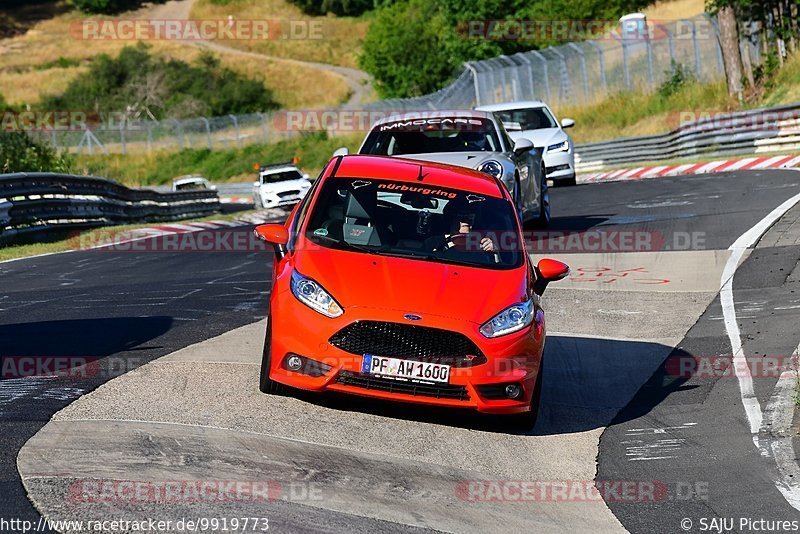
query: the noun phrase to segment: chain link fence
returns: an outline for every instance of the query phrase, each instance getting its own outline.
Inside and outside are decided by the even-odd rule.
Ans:
[[[705,14],[690,19],[648,24],[632,36],[628,33],[610,32],[600,38],[467,63],[450,84],[437,92],[417,98],[389,99],[356,106],[344,106],[341,110],[377,112],[393,112],[456,109],[469,109],[473,106],[511,101],[540,99],[557,108],[586,106],[600,101],[608,95],[626,91],[654,91],[669,77],[673,62],[691,71],[698,81],[709,82],[724,79],[723,61],[714,20]],[[117,124],[108,123],[81,131],[38,133],[58,148],[81,153],[130,153],[193,148],[226,149],[256,143],[269,143],[297,135],[301,129],[285,128],[284,112],[277,112],[207,118],[155,121],[126,120]],[[742,43],[742,53],[749,53],[754,64],[760,64],[758,36],[754,33]]]

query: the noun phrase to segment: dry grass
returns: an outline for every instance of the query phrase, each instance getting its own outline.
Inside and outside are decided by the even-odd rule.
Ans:
[[[73,38],[69,32],[70,24],[81,20],[81,14],[67,13],[35,24],[25,35],[0,40],[0,91],[11,105],[36,104],[41,94],[56,94],[64,89],[69,82],[82,71],[83,67],[62,68],[58,67],[41,70],[36,68],[62,58],[87,62],[94,56],[101,53],[117,55],[123,46],[134,44],[130,41],[97,40],[89,42]],[[279,60],[265,60],[233,54],[217,54],[224,66],[260,80],[273,92],[280,106],[289,108],[331,106],[347,100],[350,90],[341,78],[314,68],[294,64],[289,68]],[[152,43],[154,51],[190,61],[200,53],[200,48],[194,45],[176,42],[157,41]]]
[[[672,0],[670,1],[661,1],[657,2],[643,10],[649,20],[656,21],[667,21],[690,18],[705,12],[704,0]]]
[[[356,62],[362,41],[366,33],[369,23],[367,18],[339,17],[330,16],[314,17],[303,14],[297,7],[283,0],[235,0],[227,5],[213,5],[210,0],[198,0],[191,11],[191,18],[196,19],[227,20],[230,14],[238,20],[270,19],[279,23],[282,31],[280,36],[262,40],[231,40],[219,41],[231,47],[287,58],[331,64],[349,67],[357,67]],[[297,38],[281,38],[289,33],[289,24],[294,24],[297,29],[318,28],[321,39]]]

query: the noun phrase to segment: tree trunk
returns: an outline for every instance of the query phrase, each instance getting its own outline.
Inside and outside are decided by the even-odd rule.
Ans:
[[[734,10],[730,5],[720,8],[717,16],[719,25],[719,37],[726,75],[729,95],[741,97],[742,85],[742,62],[739,45],[738,27]]]

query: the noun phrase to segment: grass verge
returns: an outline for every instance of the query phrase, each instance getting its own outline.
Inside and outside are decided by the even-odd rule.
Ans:
[[[97,242],[111,231],[116,233],[134,229],[151,227],[156,224],[170,224],[168,222],[152,223],[128,225],[108,226],[71,234],[65,237],[51,241],[14,245],[4,247],[0,246],[0,262],[15,259],[33,256],[78,250],[76,246],[83,238],[88,243]],[[247,214],[255,213],[256,209],[232,213],[211,215],[206,217],[171,222],[181,223],[218,220],[224,220],[229,221],[237,219]]]

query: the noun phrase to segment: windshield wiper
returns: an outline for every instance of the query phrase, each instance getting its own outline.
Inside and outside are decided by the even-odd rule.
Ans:
[[[463,260],[452,259],[427,253],[418,253],[402,251],[380,251],[381,254],[391,256],[437,262],[473,267],[484,267],[483,264],[476,263]]]

